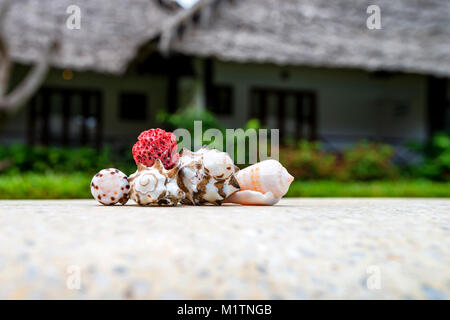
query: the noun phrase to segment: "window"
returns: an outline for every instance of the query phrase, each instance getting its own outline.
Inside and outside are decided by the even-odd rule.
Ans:
[[[214,113],[218,115],[233,115],[233,90],[231,86],[214,86],[213,89],[212,99],[212,103],[208,109]]]
[[[103,96],[101,90],[83,89],[73,89],[44,87],[40,89],[30,101],[28,108],[27,135],[27,140],[29,144],[39,143],[45,145],[87,145],[99,147],[102,143],[102,130]]]
[[[147,98],[146,94],[126,92],[127,93],[121,93],[119,99],[119,116],[121,120],[145,121],[147,117]]]
[[[272,88],[253,88],[250,93],[251,100],[250,111],[250,118],[258,118],[263,126],[270,128],[278,128],[281,141],[288,136],[298,139],[317,140],[317,100],[315,92],[304,90],[292,90]]]

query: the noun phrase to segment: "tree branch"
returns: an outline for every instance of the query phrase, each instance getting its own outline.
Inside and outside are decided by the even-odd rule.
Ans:
[[[3,36],[3,27],[0,23],[0,99],[4,96],[8,89],[9,77],[11,69],[11,62],[7,46]],[[4,2],[0,7],[0,22],[3,22],[5,20],[6,14],[9,8],[10,2]]]
[[[46,76],[49,69],[49,62],[50,50],[45,50],[47,51],[33,67],[21,84],[16,87],[12,92],[0,99],[0,110],[6,111],[8,113],[12,113],[16,111],[33,95],[42,83]]]
[[[5,18],[10,6],[11,2],[5,2],[0,8],[0,111],[4,113],[13,113],[26,103],[26,102],[36,91],[44,80],[49,69],[50,55],[55,47],[55,43],[49,43],[46,49],[43,50],[42,54],[37,61],[36,61],[24,80],[14,89],[9,93],[7,93],[9,80],[11,73],[11,66],[12,64],[9,49],[6,42],[3,25]]]
[[[11,62],[10,58],[8,54],[0,53],[0,100],[3,98],[6,93],[7,92],[9,80],[11,72]]]

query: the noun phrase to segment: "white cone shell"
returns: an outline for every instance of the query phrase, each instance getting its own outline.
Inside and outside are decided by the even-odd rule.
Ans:
[[[242,189],[234,194],[234,195],[227,199],[227,202],[252,205],[272,205],[277,203],[287,192],[291,183],[294,179],[278,161],[274,160],[266,160],[250,166],[236,173],[235,176],[241,188]]]
[[[286,194],[292,181],[294,180],[293,176],[289,174],[285,168],[276,160],[266,160],[261,162],[257,163],[239,171],[235,175],[242,190],[251,190],[263,193],[271,192],[275,198],[280,198]]]

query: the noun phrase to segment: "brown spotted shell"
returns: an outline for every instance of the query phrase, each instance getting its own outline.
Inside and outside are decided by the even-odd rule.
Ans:
[[[104,205],[113,205],[119,203],[123,205],[126,204],[129,198],[129,191],[130,185],[127,177],[124,173],[117,169],[113,168],[104,169],[97,173],[93,178],[91,182],[91,192],[93,197],[99,202]]]
[[[239,185],[233,174],[239,170],[234,164],[232,160],[227,153],[205,147],[203,147],[195,153],[183,148],[180,154],[180,158],[177,164],[180,169],[178,175],[178,184],[181,190],[187,195],[182,202],[184,204],[199,205],[206,204],[221,205],[224,200],[236,192],[240,189]]]
[[[185,196],[184,192],[178,187],[177,180],[177,176],[179,169],[176,167],[167,171],[158,158],[152,167],[147,167],[141,164],[138,164],[137,172],[130,176],[129,179],[131,188],[129,194],[131,199],[140,205],[145,206],[150,205],[154,206],[161,205],[177,205]]]

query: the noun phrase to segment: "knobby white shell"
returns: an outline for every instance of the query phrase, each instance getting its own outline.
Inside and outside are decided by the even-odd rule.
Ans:
[[[130,176],[129,180],[131,185],[130,196],[134,201],[140,205],[177,205],[185,196],[184,192],[178,187],[177,181],[178,167],[169,170],[165,170],[160,160],[158,158],[152,167],[147,167],[138,163],[138,169],[136,173]]]
[[[197,205],[207,203],[217,205],[221,205],[224,200],[240,189],[238,184],[233,174],[239,169],[234,165],[232,160],[227,153],[205,147],[203,147],[195,153],[183,148],[180,154],[180,158],[178,164],[180,170],[178,178],[178,186],[185,192],[186,197],[183,201],[184,204],[192,204]]]
[[[294,179],[278,161],[274,160],[266,160],[250,166],[237,172],[235,176],[241,188],[241,190],[226,200],[230,202],[242,204],[263,205],[272,205],[278,202],[287,192],[291,183]]]

